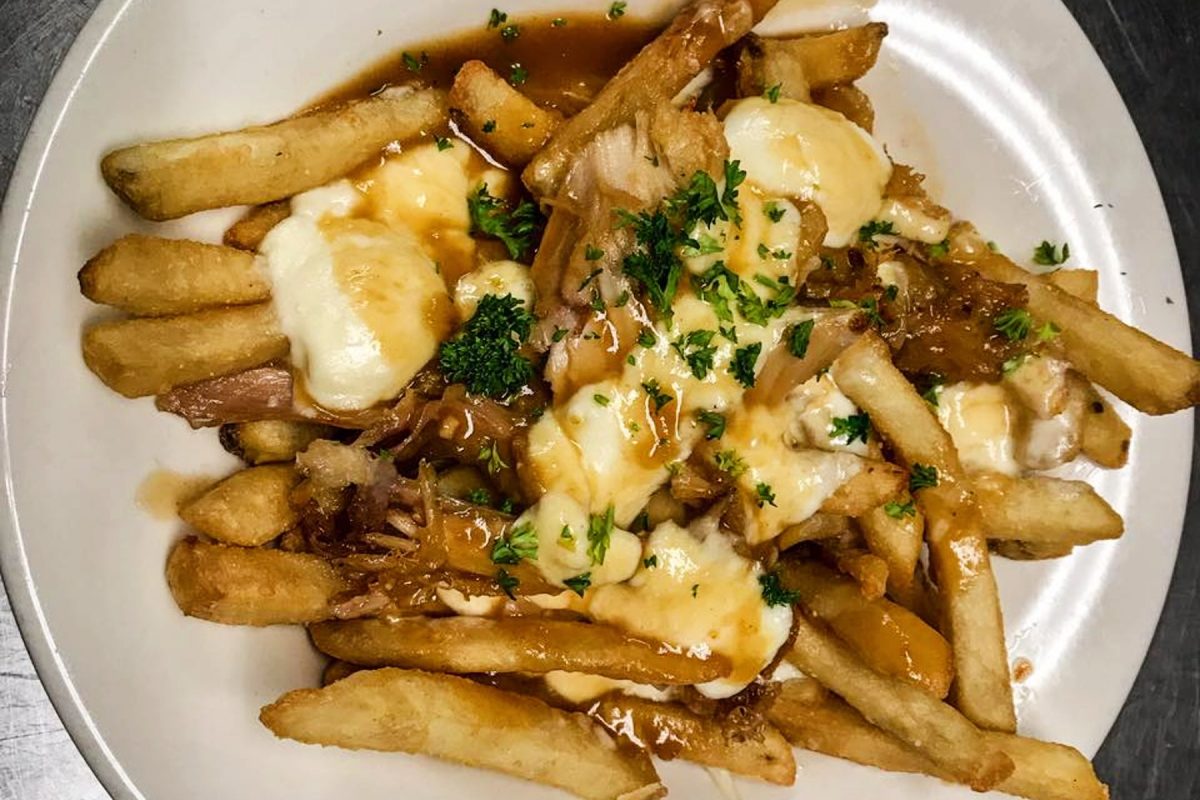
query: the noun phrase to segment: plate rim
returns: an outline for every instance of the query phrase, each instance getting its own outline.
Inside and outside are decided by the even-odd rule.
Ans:
[[[30,570],[14,492],[8,425],[8,379],[13,291],[32,199],[39,187],[41,175],[63,119],[95,58],[128,9],[138,0],[101,0],[73,41],[47,89],[23,141],[0,208],[0,254],[3,258],[4,279],[0,283],[0,414],[0,477],[5,485],[0,497],[0,570],[18,630],[39,679],[65,731],[103,787],[115,800],[146,800],[109,747],[78,694],[46,620]],[[1147,152],[1145,142],[1106,64],[1070,10],[1055,0],[1086,45],[1120,104],[1140,149],[1136,154],[1152,176],[1154,197],[1171,234],[1167,243],[1174,258],[1176,276],[1183,280],[1183,270],[1159,179]],[[1123,709],[1145,663],[1151,641],[1161,621],[1173,575],[1178,566],[1178,551],[1187,509],[1186,501],[1171,546],[1171,568],[1156,604],[1155,625],[1146,632],[1139,665],[1118,706]],[[1187,305],[1181,303],[1182,319],[1191,329],[1192,325]],[[1188,439],[1189,460],[1194,463],[1194,444]],[[1117,721],[1115,716],[1105,738]]]

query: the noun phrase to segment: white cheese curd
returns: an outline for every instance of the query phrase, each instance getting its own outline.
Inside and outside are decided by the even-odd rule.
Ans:
[[[464,616],[490,617],[499,615],[505,606],[505,598],[498,595],[489,595],[469,596],[460,590],[451,587],[437,586],[436,591],[438,599],[458,615]]]
[[[532,309],[534,303],[535,291],[529,268],[514,261],[505,260],[487,263],[459,278],[454,290],[454,304],[461,320],[466,321],[473,316],[478,305],[484,296],[490,294],[500,296],[510,295],[520,300],[528,309]]]
[[[669,702],[675,694],[670,687],[660,688],[623,679],[615,679],[583,673],[560,671],[552,671],[544,674],[544,680],[548,688],[569,703],[576,705],[583,705],[615,691],[625,694],[657,702]]]
[[[1043,420],[1029,413],[1025,417],[1018,443],[1017,458],[1024,468],[1036,470],[1045,470],[1054,468],[1075,458],[1080,450],[1086,402],[1081,394],[1071,398],[1060,413]]]
[[[947,238],[951,224],[950,215],[943,209],[935,207],[928,201],[912,197],[901,197],[886,199],[876,217],[879,221],[891,223],[894,234],[916,241],[931,244],[939,243]]]
[[[435,352],[439,342],[450,330],[450,303],[444,284],[412,233],[367,219],[346,216],[361,205],[352,184],[344,181],[296,197],[293,214],[271,230],[260,248],[260,258],[272,284],[272,302],[291,345],[292,363],[303,373],[305,390],[319,405],[336,410],[362,409],[396,396]]]
[[[1048,419],[1062,412],[1065,408],[1069,399],[1069,375],[1070,365],[1067,361],[1047,356],[1030,355],[1024,358],[1016,368],[1005,374],[1003,382],[1024,407],[1042,419]]]
[[[1005,390],[1001,385],[961,383],[945,386],[938,396],[937,416],[942,425],[950,435],[958,452],[962,465],[967,472],[994,472],[1015,476],[1020,470],[1015,456],[1014,413]]]
[[[780,99],[775,103],[759,96],[736,101],[724,121],[725,135],[731,151],[730,159],[740,161],[749,181],[768,195],[792,197],[815,202],[825,214],[829,228],[823,244],[832,247],[844,247],[852,241],[860,227],[876,217],[883,203],[883,191],[891,175],[892,164],[881,146],[871,135],[835,111],[789,99]]]
[[[745,409],[731,419],[720,443],[722,449],[731,449],[744,461],[745,469],[736,479],[743,492],[752,499],[758,496],[760,486],[765,486],[774,496],[774,502],[754,503],[744,533],[747,541],[755,545],[780,535],[788,527],[804,521],[819,511],[822,504],[839,488],[862,470],[862,458],[851,453],[814,450],[795,450],[785,441],[793,410],[785,403],[775,407],[753,406]]]
[[[609,535],[608,546],[601,563],[595,563],[589,552],[589,514],[581,504],[565,494],[551,492],[542,496],[536,504],[524,512],[516,521],[515,528],[528,523],[532,525],[538,537],[537,557],[530,562],[534,564],[549,583],[566,587],[566,581],[584,574],[588,574],[592,586],[623,581],[633,575],[640,561],[642,546],[637,536],[614,526]]]
[[[834,419],[851,417],[860,413],[860,409],[839,389],[831,376],[827,373],[814,377],[792,390],[784,400],[791,413],[790,426],[786,429],[789,443],[798,448],[810,447],[828,451],[842,451],[866,457],[869,453],[868,444],[859,438],[848,442],[845,436],[833,437]]]
[[[677,646],[682,652],[701,657],[716,653],[731,659],[733,668],[730,676],[696,686],[700,692],[711,698],[727,698],[746,688],[770,662],[789,636],[792,620],[791,606],[766,606],[758,578],[763,574],[758,564],[740,556],[714,523],[695,523],[689,531],[669,521],[657,527],[646,542],[645,557],[654,557],[655,566],[642,566],[628,582],[596,588],[588,597],[589,615],[594,620],[616,625],[636,635],[643,635]]]

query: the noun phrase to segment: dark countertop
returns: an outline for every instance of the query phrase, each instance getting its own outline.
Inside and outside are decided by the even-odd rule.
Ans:
[[[1064,0],[1088,35],[1113,76],[1145,142],[1164,195],[1180,251],[1192,320],[1200,319],[1200,251],[1189,246],[1200,238],[1200,85],[1200,5],[1194,0]],[[1194,462],[1184,535],[1166,608],[1135,687],[1096,760],[1096,769],[1118,800],[1194,800],[1200,796],[1200,530],[1200,483]],[[63,730],[29,662],[5,597],[0,593],[0,796],[32,800],[103,800],[107,797]],[[55,69],[99,0],[0,0],[0,185],[6,187],[26,131]],[[1193,325],[1193,349],[1200,352],[1199,328]]]

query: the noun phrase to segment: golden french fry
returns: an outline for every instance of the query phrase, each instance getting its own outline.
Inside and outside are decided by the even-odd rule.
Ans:
[[[220,441],[227,451],[254,465],[290,461],[314,441],[324,438],[331,438],[337,430],[333,427],[316,423],[300,422],[284,420],[260,420],[223,426],[220,430]]]
[[[879,672],[923,687],[936,697],[943,698],[947,695],[953,675],[950,646],[942,636],[913,613],[883,598],[865,599],[854,581],[840,576],[819,563],[784,560],[777,568],[784,586],[799,593],[801,603],[823,621],[870,666]]]
[[[322,672],[321,681],[321,686],[326,686],[351,675],[363,669],[357,665],[351,664],[347,662],[336,660],[332,660],[326,666]]]
[[[113,306],[136,316],[161,316],[192,313],[206,308],[263,302],[270,298],[270,283],[258,268],[252,255],[231,248],[186,240],[176,240],[130,234],[111,244],[87,262],[78,275],[81,291],[88,300]]]
[[[771,783],[790,786],[795,780],[796,767],[792,748],[782,734],[766,723],[749,731],[744,724],[700,715],[674,703],[661,703],[623,695],[610,695],[601,700],[592,714],[617,740],[649,749],[653,754],[665,759],[679,758],[706,766],[725,769],[735,774],[757,778]]]
[[[739,40],[775,4],[776,0],[696,0],[679,12],[668,28],[623,67],[605,86],[588,106],[561,125],[525,169],[521,177],[528,188],[538,197],[552,197],[556,194],[574,156],[598,133],[632,121],[637,113],[671,101],[721,50]]]
[[[586,673],[653,684],[695,684],[727,676],[731,668],[728,659],[714,654],[708,658],[690,657],[664,645],[632,637],[614,627],[590,623],[529,617],[489,618],[450,617],[444,618],[365,619],[317,624],[310,628],[315,647],[333,657],[367,667],[394,666],[461,673],[546,672],[557,670]]]
[[[1004,751],[1013,761],[1016,767],[1012,775],[1000,785],[999,790],[1012,795],[1037,800],[1109,800],[1108,788],[1098,779],[1091,763],[1077,749],[1064,745],[1015,735],[998,733],[985,733],[986,738]]]
[[[994,540],[989,542],[989,549],[998,556],[1014,560],[1042,560],[1060,558],[1071,554],[1075,546],[1069,543],[1049,542],[1029,542],[1018,540]]]
[[[972,268],[990,280],[1025,285],[1029,294],[1028,310],[1036,319],[1052,322],[1061,329],[1059,339],[1071,363],[1087,377],[1145,413],[1158,415],[1166,414],[1196,405],[1200,400],[1200,362],[1055,286],[1042,277],[1026,271],[1001,254],[990,250],[970,224],[956,223],[951,235],[951,258]]]
[[[918,562],[912,581],[906,588],[889,585],[887,593],[888,598],[915,614],[933,628],[941,631],[943,623],[941,616],[941,605],[937,590],[930,579],[923,563]]]
[[[289,200],[280,200],[251,208],[244,216],[230,227],[224,235],[223,242],[227,247],[250,251],[257,251],[262,242],[271,230],[291,214],[291,205]]]
[[[852,84],[840,84],[816,89],[812,93],[812,99],[814,103],[838,112],[868,132],[873,132],[875,117],[874,108],[867,94]]]
[[[1015,731],[1015,718],[1001,611],[981,519],[952,441],[919,394],[892,363],[887,345],[875,333],[867,334],[841,354],[832,370],[839,387],[861,408],[869,413],[873,424],[910,466],[936,469],[936,486],[919,490],[917,498],[926,515],[925,534],[944,609],[944,629],[954,647],[955,675],[954,697],[957,707],[976,724],[994,730]]]
[[[988,538],[992,540],[1018,540],[1036,544],[1083,545],[1099,540],[1119,538],[1124,529],[1123,519],[1087,483],[1039,476],[1016,479],[1001,475],[986,474],[973,477],[973,482]]]
[[[777,540],[780,549],[785,550],[792,547],[801,542],[838,537],[850,532],[849,517],[822,513],[817,513],[807,520],[786,529]]]
[[[1087,395],[1082,423],[1081,446],[1083,454],[1099,465],[1108,468],[1120,468],[1127,462],[1131,439],[1131,430],[1103,396],[1089,384],[1086,388]]]
[[[260,721],[278,736],[308,743],[359,749],[419,753],[466,765],[490,769],[565,790],[590,800],[649,799],[666,795],[650,760],[644,752],[619,749],[595,722],[580,714],[554,709],[535,698],[515,694],[453,676],[390,668],[354,673],[323,688],[294,690],[261,710]]]
[[[883,597],[886,591],[889,573],[886,561],[859,547],[847,547],[827,540],[820,543],[833,559],[840,571],[852,578],[863,598],[874,599]]]
[[[750,34],[745,38],[737,62],[737,94],[741,97],[753,97],[777,91],[779,97],[807,102],[811,101],[811,91],[805,70],[805,64],[800,55],[781,41]]]
[[[959,712],[912,684],[879,674],[858,659],[851,650],[802,614],[796,616],[796,638],[787,656],[798,668],[841,696],[869,720],[911,746],[959,780],[980,791],[994,788],[1013,771],[1012,761],[984,738],[983,734]]]
[[[522,94],[482,61],[473,60],[464,63],[457,73],[448,97],[451,112],[470,138],[505,164],[518,169],[524,167],[544,145],[562,123],[562,115],[555,111],[542,109]]]
[[[269,303],[198,312],[185,316],[123,320],[99,323],[87,329],[83,336],[83,355],[86,364],[106,385],[129,398],[162,393],[174,387],[250,368],[287,355],[290,343],[279,328],[275,314]]]
[[[857,517],[857,521],[868,549],[888,565],[888,588],[896,587],[902,590],[910,584],[913,578],[923,542],[924,514],[911,499],[907,497],[906,502],[888,506],[878,506]],[[890,507],[892,514],[887,513]]]
[[[901,468],[893,464],[882,461],[864,460],[862,470],[837,489],[820,507],[823,513],[855,517],[863,514],[900,494],[907,482],[907,473]]]
[[[133,209],[150,220],[165,220],[212,208],[276,201],[321,185],[344,175],[381,152],[389,143],[413,138],[445,121],[445,95],[438,90],[398,87],[358,100],[297,116],[270,125],[188,139],[177,139],[136,145],[111,152],[101,162],[102,173],[110,188]]]
[[[1063,291],[1093,305],[1097,305],[1099,284],[1099,271],[1086,269],[1058,269],[1046,275],[1046,280]]]
[[[299,476],[291,464],[274,464],[249,468],[233,474],[185,505],[180,511],[180,517],[191,526],[214,539],[225,543],[251,547],[264,544],[297,524],[298,514],[289,501],[289,495],[299,481]]]
[[[179,608],[187,615],[225,624],[258,626],[315,622],[330,618],[334,597],[351,587],[330,563],[316,555],[206,543],[190,537],[177,542],[169,556],[166,569],[168,585]]]

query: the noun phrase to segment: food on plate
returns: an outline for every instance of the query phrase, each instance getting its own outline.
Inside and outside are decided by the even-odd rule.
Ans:
[[[419,753],[509,773],[594,799],[664,796],[652,758],[679,759],[780,785],[796,779],[793,745],[869,765],[1041,800],[1107,795],[1085,758],[1070,747],[1017,737],[1010,662],[992,558],[1052,559],[1123,534],[1122,516],[1090,485],[1052,472],[1077,460],[1117,469],[1127,462],[1132,436],[1121,400],[1152,414],[1193,406],[1200,384],[1198,362],[1098,309],[1098,273],[1075,267],[1068,245],[1043,241],[1029,260],[1052,271],[1025,270],[929,195],[916,168],[895,161],[873,133],[875,111],[858,82],[887,46],[884,22],[771,39],[751,32],[772,0],[695,0],[662,29],[633,20],[619,2],[604,16],[519,17],[495,8],[470,36],[408,48],[293,119],[242,131],[127,147],[104,158],[104,178],[142,216],[159,220],[236,204],[251,205],[218,244],[130,234],[101,251],[79,273],[83,295],[127,315],[84,328],[83,360],[107,386],[218,434],[244,466],[180,508],[193,532],[172,547],[165,570],[173,598],[185,615],[232,625],[302,624],[329,661],[320,688],[298,688],[262,710],[261,721],[279,736],[315,744]]]

